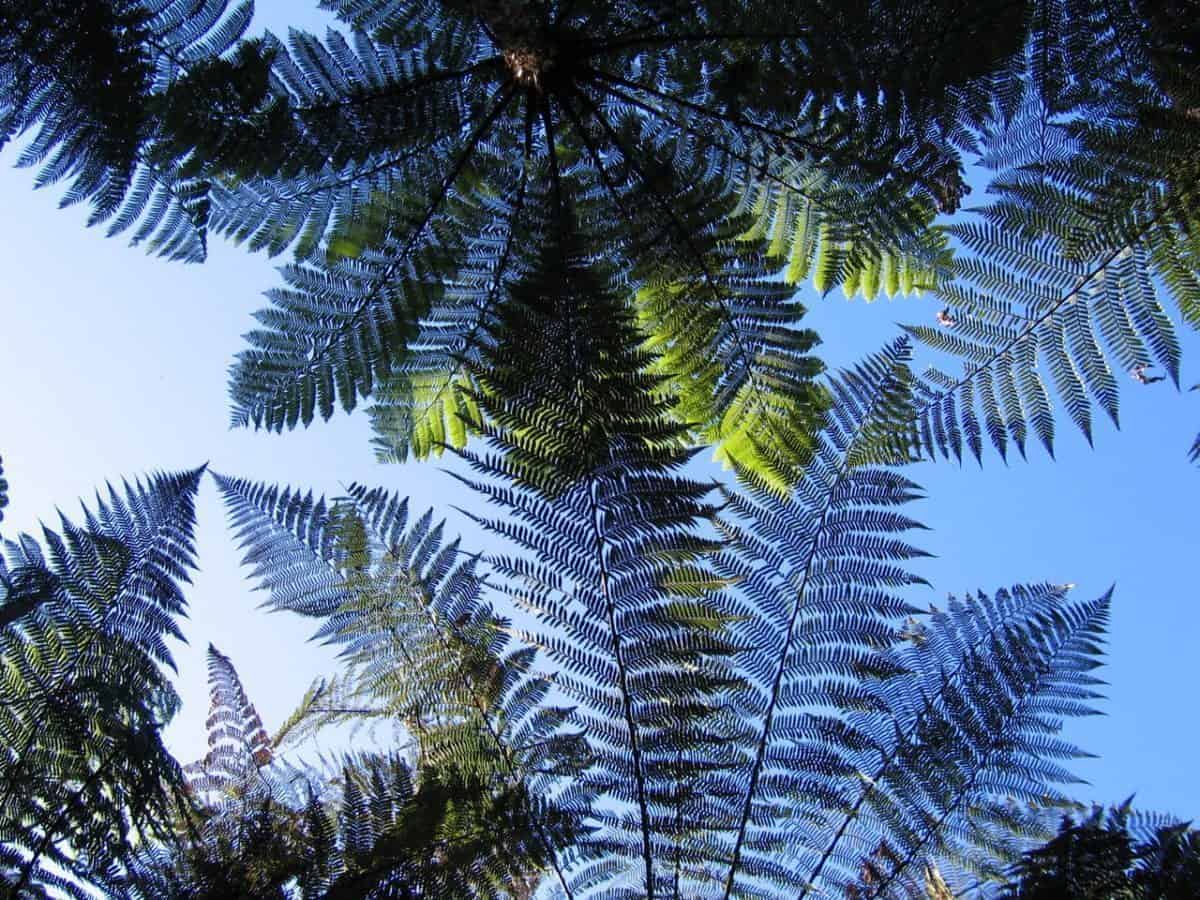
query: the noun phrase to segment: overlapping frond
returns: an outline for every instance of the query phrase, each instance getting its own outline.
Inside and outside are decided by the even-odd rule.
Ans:
[[[502,791],[510,802],[525,802],[524,820],[538,846],[536,869],[553,867],[561,833],[587,809],[585,792],[557,800],[552,780],[584,760],[570,709],[549,701],[550,683],[532,667],[532,650],[509,647],[508,627],[482,600],[477,558],[462,553],[457,540],[443,543],[442,526],[428,513],[409,521],[407,502],[383,491],[351,486],[347,497],[333,505],[305,496],[218,477],[256,576],[271,593],[274,606],[324,618],[317,635],[340,645],[347,669],[338,679],[315,685],[285,729],[293,737],[342,721],[384,721],[400,726],[412,741],[417,765],[481,792]],[[476,875],[481,883],[502,884],[507,863],[499,850]]]
[[[209,173],[200,171],[196,151],[204,143],[206,157],[216,154],[219,138],[186,116],[208,123],[256,113],[265,98],[266,61],[254,45],[237,45],[251,20],[253,4],[246,1],[231,7],[228,0],[93,0],[34,4],[8,0],[0,5],[0,147],[15,137],[33,132],[18,158],[18,166],[38,167],[37,186],[69,181],[62,205],[87,202],[92,208],[88,224],[106,223],[109,235],[131,232],[134,245],[143,242],[160,255],[192,261],[203,259],[207,249]],[[227,126],[218,129],[227,141],[232,130]]]
[[[722,791],[719,772],[739,753],[718,693],[729,679],[727,622],[741,610],[705,559],[718,545],[702,525],[712,514],[707,487],[677,474],[690,455],[679,443],[684,431],[667,416],[668,404],[655,398],[654,377],[645,372],[650,359],[629,336],[634,324],[601,263],[588,257],[568,229],[543,251],[537,273],[513,291],[521,307],[510,314],[486,384],[476,399],[491,424],[483,429],[494,452],[463,454],[478,475],[466,480],[504,514],[475,517],[518,551],[488,559],[505,584],[500,590],[532,623],[517,629],[525,642],[538,647],[554,671],[554,688],[573,703],[595,762],[574,778],[572,790],[598,794],[592,816],[599,829],[577,845],[582,862],[567,873],[574,896],[649,896],[703,890],[716,851],[702,812]],[[529,323],[554,328],[543,338]]]
[[[737,705],[752,737],[750,763],[738,772],[729,822],[729,866],[723,877],[724,896],[773,896],[805,888],[813,849],[826,836],[830,812],[854,804],[859,736],[842,721],[846,710],[888,711],[871,690],[870,679],[893,676],[901,671],[886,655],[901,617],[917,612],[897,592],[922,580],[905,566],[908,561],[926,554],[904,540],[904,533],[923,527],[896,508],[919,495],[917,486],[890,468],[911,461],[902,429],[911,418],[911,376],[907,369],[908,346],[902,341],[830,381],[834,402],[812,458],[794,494],[783,498],[751,472],[742,472],[743,491],[726,491],[726,531],[729,547],[717,570],[738,585],[752,612],[734,631],[746,650],[738,661],[746,681]]]
[[[0,521],[3,521],[4,509],[9,503],[8,482],[4,475],[2,460],[0,457]]]
[[[185,607],[179,588],[193,564],[194,498],[201,471],[159,475],[98,500],[81,526],[62,518],[60,532],[44,528],[41,545],[27,534],[6,543],[8,562],[0,562],[0,738],[6,749],[0,762],[0,877],[13,897],[40,896],[49,889],[80,897],[80,883],[94,881],[126,858],[140,836],[161,834],[171,817],[182,781],[179,768],[162,743],[161,730],[178,709],[179,700],[161,665],[171,661],[164,639],[181,636],[175,621]]]

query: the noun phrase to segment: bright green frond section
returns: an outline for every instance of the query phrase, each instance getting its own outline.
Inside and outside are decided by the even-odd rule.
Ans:
[[[766,241],[766,255],[772,267],[782,267],[782,280],[796,287],[808,280],[822,296],[840,285],[847,299],[858,295],[869,302],[880,296],[917,296],[933,288],[949,257],[945,235],[931,228],[932,213],[913,203],[910,209],[886,209],[887,197],[867,196],[831,184],[825,174],[818,169],[797,164],[780,164],[760,172],[741,201],[742,209],[750,215],[752,223],[744,238]]]

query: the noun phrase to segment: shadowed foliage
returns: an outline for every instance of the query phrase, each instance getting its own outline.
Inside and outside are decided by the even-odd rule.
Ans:
[[[1087,816],[1064,817],[1056,837],[1025,854],[1016,867],[1015,877],[1000,895],[1008,900],[1039,900],[1066,897],[1088,900],[1104,898],[1154,898],[1180,900],[1193,895],[1200,876],[1200,837],[1187,825],[1168,818],[1131,811],[1129,803],[1110,810],[1095,808]]]

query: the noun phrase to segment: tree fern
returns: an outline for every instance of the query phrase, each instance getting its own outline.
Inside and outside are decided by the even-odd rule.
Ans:
[[[179,586],[192,566],[193,500],[201,473],[197,470],[127,485],[123,496],[111,490],[79,527],[63,517],[60,533],[43,528],[43,547],[27,534],[7,543],[8,563],[0,565],[0,729],[6,749],[0,769],[1,879],[13,897],[40,896],[47,890],[83,897],[81,885],[122,862],[140,836],[160,834],[171,816],[181,783],[179,768],[162,744],[161,730],[178,709],[179,699],[160,665],[172,662],[164,638],[181,636],[174,619],[185,610]]]
[[[384,452],[400,457],[465,443],[456,414],[467,380],[446,354],[472,356],[471,336],[524,270],[520,248],[567,196],[587,240],[634,265],[631,287],[653,341],[681,348],[673,359],[682,415],[727,455],[748,459],[755,452],[749,434],[804,430],[822,399],[812,387],[811,335],[794,326],[801,312],[784,284],[772,280],[763,243],[748,238],[752,222],[744,215],[728,221],[736,195],[776,170],[822,181],[824,272],[840,271],[844,259],[867,289],[877,274],[886,287],[921,272],[905,236],[924,232],[931,207],[962,189],[954,148],[967,134],[948,123],[959,113],[974,121],[987,91],[958,94],[946,119],[913,82],[886,94],[897,103],[885,114],[861,94],[863,70],[802,40],[809,29],[836,31],[841,18],[824,9],[808,24],[796,10],[765,2],[676,7],[655,15],[633,4],[553,4],[543,11],[492,4],[413,3],[335,4],[351,30],[325,39],[293,32],[287,47],[271,39],[277,97],[291,109],[294,135],[270,175],[223,180],[214,198],[213,226],[256,247],[279,253],[291,245],[303,264],[284,273],[294,290],[279,293],[233,373],[234,421],[277,430],[333,413],[335,399],[348,409],[382,384],[376,417]],[[974,83],[979,71],[941,72],[935,94]],[[829,211],[835,195],[855,201],[854,219],[842,228]],[[770,87],[780,82],[813,86],[792,96]],[[917,22],[896,15],[887,25],[907,34]],[[427,284],[448,284],[448,310]],[[751,63],[756,54],[772,61],[759,72]],[[705,72],[740,70],[735,81]],[[704,348],[704,369],[689,351]]]

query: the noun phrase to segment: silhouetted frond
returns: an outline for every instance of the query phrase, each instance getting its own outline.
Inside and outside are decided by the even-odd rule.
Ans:
[[[1200,876],[1200,835],[1184,823],[1165,816],[1134,812],[1128,802],[1110,810],[1095,806],[1087,816],[1064,817],[1056,837],[1024,854],[1016,866],[1011,882],[1001,896],[1014,900],[1048,900],[1059,897],[1120,897],[1134,900],[1188,896]]]
[[[885,653],[894,640],[896,620],[916,612],[896,591],[923,581],[904,566],[925,553],[903,540],[903,533],[923,527],[895,509],[920,494],[916,484],[885,467],[910,462],[902,428],[911,418],[911,376],[907,371],[908,344],[899,342],[831,381],[832,405],[812,459],[792,496],[781,497],[753,473],[742,471],[743,492],[726,491],[728,551],[720,557],[719,574],[738,584],[753,613],[733,631],[747,649],[738,659],[746,680],[737,706],[753,739],[749,764],[737,774],[738,801],[731,807],[729,865],[721,877],[725,896],[751,895],[755,887],[784,893],[805,888],[813,861],[796,848],[821,846],[832,811],[853,805],[860,736],[840,718],[848,709],[881,714],[890,709],[872,691],[870,679],[898,675],[902,670]]]
[[[159,255],[196,262],[206,255],[210,172],[203,171],[195,153],[203,144],[205,157],[218,157],[220,144],[233,136],[228,124],[213,130],[212,123],[258,112],[266,96],[266,59],[255,45],[237,45],[252,17],[253,3],[243,2],[231,8],[226,0],[57,0],[36,4],[11,1],[0,4],[0,147],[16,137],[33,131],[16,164],[39,169],[36,186],[70,181],[61,204],[90,203],[89,224],[107,223],[109,235],[132,231],[132,244],[145,243]]]
[[[982,221],[951,226],[950,232],[969,252],[952,263],[955,280],[938,287],[946,308],[938,315],[938,326],[914,326],[909,332],[934,348],[964,360],[961,377],[930,370],[921,411],[922,446],[929,454],[961,457],[964,445],[979,459],[985,435],[1003,457],[1011,440],[1023,455],[1030,431],[1052,453],[1057,404],[1091,442],[1095,409],[1118,421],[1118,379],[1128,377],[1145,386],[1169,379],[1178,387],[1180,348],[1175,325],[1159,297],[1164,290],[1172,297],[1184,322],[1200,326],[1200,272],[1195,237],[1200,215],[1200,174],[1194,149],[1200,137],[1193,75],[1167,66],[1159,51],[1176,38],[1117,6],[1065,12],[1071,4],[1050,5],[1046,14],[1063,19],[1037,36],[1046,53],[1038,58],[1035,42],[1016,108],[990,124],[985,162],[1000,171],[990,188],[1000,198],[980,211]],[[1116,79],[1095,80],[1098,71],[1114,71]],[[1056,73],[1037,67],[1052,59]]]

